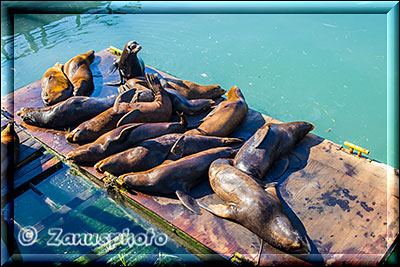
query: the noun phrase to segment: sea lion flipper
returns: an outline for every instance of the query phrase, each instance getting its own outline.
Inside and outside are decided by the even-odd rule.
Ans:
[[[272,183],[269,183],[264,186],[264,190],[268,193],[275,197],[277,199],[279,199],[277,195],[276,186],[279,183],[275,182],[270,182]]]
[[[121,131],[119,132],[118,136],[116,136],[112,139],[115,140],[124,140],[132,131],[133,130],[139,126],[143,124],[144,123],[136,123],[138,124],[134,124],[125,128]]]
[[[273,167],[268,171],[267,176],[268,178],[277,179],[281,177],[287,170],[289,167],[289,161],[288,157],[283,157],[283,158],[278,160],[274,162]]]
[[[122,80],[117,80],[119,81],[113,81],[104,83],[105,85],[112,86],[120,86],[122,84]]]
[[[167,159],[172,160],[176,160],[180,158],[182,158],[184,151],[184,141],[185,135],[182,135],[174,144],[171,149],[167,157]]]
[[[133,110],[125,114],[118,122],[116,126],[117,127],[122,126],[122,125],[134,122],[134,120],[136,117],[139,112],[140,114],[140,111],[136,109]]]
[[[114,105],[114,107],[116,107],[121,103],[130,103],[130,102],[135,95],[137,91],[135,88],[133,88],[128,90],[127,90],[119,94],[115,100]]]
[[[198,205],[205,210],[219,217],[226,218],[232,218],[232,211],[231,206],[229,206],[223,203],[209,204],[208,205],[201,202],[198,202]]]
[[[270,129],[270,125],[267,125],[265,130],[258,132],[258,134],[256,135],[254,135],[254,141],[253,145],[255,149],[256,148],[259,147],[266,137],[267,136]]]
[[[178,198],[187,209],[196,214],[201,215],[200,208],[196,200],[187,194],[180,190],[176,190],[176,192],[175,192]]]

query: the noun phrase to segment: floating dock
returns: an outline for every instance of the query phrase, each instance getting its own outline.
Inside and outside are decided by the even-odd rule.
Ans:
[[[337,144],[310,133],[294,150],[303,160],[300,169],[289,169],[279,178],[277,188],[279,196],[283,201],[288,214],[296,226],[304,232],[311,243],[312,255],[305,257],[300,257],[286,254],[264,243],[258,265],[312,265],[316,263],[331,265],[347,264],[356,265],[377,265],[385,261],[392,250],[399,233],[399,179],[398,170],[377,161],[369,161],[346,152]],[[184,208],[176,197],[149,195],[139,192],[129,192],[121,188],[108,189],[111,195],[136,211],[164,231],[194,254],[205,260],[227,259],[234,262],[245,261],[256,263],[259,257],[260,239],[253,233],[237,223],[217,217],[203,210],[201,215],[194,214]],[[42,174],[53,171],[63,162],[75,169],[85,177],[100,185],[106,186],[108,179],[106,175],[96,172],[94,168],[76,165],[65,160],[65,156],[79,145],[68,143],[65,137],[66,132],[41,128],[27,125],[15,113],[23,107],[42,107],[40,80],[2,97],[2,126],[9,119],[14,118],[21,141],[21,154],[15,175],[15,193],[27,187],[34,177],[41,180],[47,176]],[[103,83],[119,79],[116,72],[112,77],[106,74],[115,57],[105,49],[96,54],[95,60],[91,66],[95,87],[92,97],[103,97],[118,93],[116,88]],[[247,139],[266,122],[280,122],[272,118],[251,109],[243,122],[230,136]],[[209,185],[208,178],[190,192],[193,197],[206,203],[216,197]],[[173,76],[146,65],[146,72],[157,73],[164,78]],[[2,191],[2,197],[11,193]],[[196,118],[189,116],[189,123]]]

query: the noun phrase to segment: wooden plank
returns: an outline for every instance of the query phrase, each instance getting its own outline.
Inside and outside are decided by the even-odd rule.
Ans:
[[[343,263],[377,265],[398,235],[398,171],[381,163],[374,161],[370,163],[359,159],[340,150],[339,145],[310,133],[294,150],[304,161],[301,169],[287,171],[278,181],[278,191],[293,222],[304,230],[311,241],[314,254],[306,259],[301,259],[281,252],[264,243],[260,265],[286,264],[303,265],[322,260],[325,264],[339,264]],[[137,207],[175,228],[177,232],[186,235],[227,259],[232,258],[236,251],[253,261],[257,261],[260,242],[258,237],[245,228],[233,222],[220,218],[203,211],[201,216],[195,215],[186,210],[175,197],[152,196],[138,192],[121,193]],[[78,145],[68,143],[65,139],[65,131],[47,130],[25,124],[15,115],[15,120],[23,129],[43,143],[62,158]],[[40,80],[14,92],[14,97],[6,96],[2,99],[2,107],[10,113],[15,106],[15,112],[24,107],[38,107],[43,105],[40,99]],[[96,58],[91,67],[102,74],[94,77],[95,90],[92,96],[101,97],[117,93],[117,88],[102,84],[119,78],[115,74],[109,78],[105,73],[115,57],[104,50],[96,54]],[[247,117],[231,136],[247,139],[261,126],[266,122],[279,122],[274,119],[250,109]],[[205,177],[205,181],[190,193],[196,198],[205,202],[211,201],[215,197]],[[101,181],[104,175],[98,173],[91,167],[80,167],[85,175]],[[173,77],[146,65],[146,72],[157,72],[162,76]],[[197,118],[189,116],[189,123]]]
[[[8,202],[17,197],[26,191],[30,189],[29,183],[35,184],[41,181],[58,170],[62,168],[62,162],[57,159],[58,158],[53,157],[41,165],[30,171],[25,175],[21,177],[15,182],[13,191],[11,192],[6,191],[6,188],[2,189],[1,196],[2,205]]]

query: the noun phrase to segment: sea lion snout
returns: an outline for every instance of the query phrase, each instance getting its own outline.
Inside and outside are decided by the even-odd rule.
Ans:
[[[95,51],[94,50],[90,50],[87,54],[88,54],[88,59],[91,64],[94,60],[95,58]]]
[[[277,215],[277,216],[273,218],[269,224],[269,231],[273,238],[270,243],[276,243],[275,245],[282,250],[292,254],[306,254],[310,253],[311,249],[309,244],[301,235],[286,216]]]
[[[66,139],[70,142],[76,142],[76,141],[78,138],[80,134],[81,130],[78,128],[77,128],[70,132],[71,133],[66,134]]]
[[[132,53],[137,53],[143,48],[135,41],[130,41],[129,43],[128,41],[127,48],[128,50],[129,48],[129,52]]]
[[[220,86],[221,85],[216,85],[216,86],[213,90],[216,96],[217,95],[224,95],[226,92],[227,91]]]

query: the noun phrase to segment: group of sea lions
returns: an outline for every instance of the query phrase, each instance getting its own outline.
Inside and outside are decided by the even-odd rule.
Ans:
[[[106,172],[116,177],[116,182],[130,189],[156,194],[175,194],[185,207],[199,215],[202,208],[218,216],[235,221],[247,228],[274,247],[289,253],[310,253],[310,247],[307,241],[302,237],[286,215],[273,183],[262,186],[263,178],[276,161],[282,161],[284,166],[288,166],[287,155],[315,126],[306,122],[295,122],[279,124],[267,123],[260,128],[243,145],[244,139],[228,137],[247,117],[248,107],[240,88],[233,86],[227,93],[227,99],[216,105],[216,100],[227,92],[218,85],[200,85],[189,81],[160,77],[156,74],[146,73],[143,60],[138,56],[141,46],[134,40],[125,45],[121,57],[114,61],[109,72],[118,71],[120,80],[106,84],[118,87],[119,94],[105,98],[88,97],[93,90],[93,82],[89,64],[95,59],[93,50],[73,58],[63,66],[58,63],[46,72],[42,79],[42,97],[45,108],[23,108],[17,113],[26,123],[40,127],[58,129],[74,129],[66,134],[67,141],[80,144],[65,157],[78,164],[91,164],[100,172]],[[208,177],[212,189],[222,202],[205,205],[189,196],[189,191]],[[189,127],[185,116],[211,110],[195,127]],[[180,116],[180,122],[170,121],[174,112]]]

